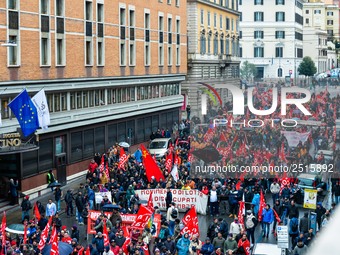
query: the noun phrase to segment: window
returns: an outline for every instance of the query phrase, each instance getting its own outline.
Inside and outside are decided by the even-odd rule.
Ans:
[[[278,77],[283,77],[283,72],[282,68],[278,68],[278,75],[277,73]]]
[[[82,132],[73,132],[75,133],[71,133],[71,161],[74,162],[82,159],[82,154],[83,150],[82,145]]]
[[[208,43],[207,44],[208,54],[212,53],[211,52],[211,37],[213,36],[208,35],[208,40],[207,41]]]
[[[321,14],[321,10],[314,10],[314,14]]]
[[[170,44],[168,47],[168,66],[172,66],[172,47]]]
[[[135,11],[133,10],[129,10],[129,48],[129,66],[135,66],[136,62],[135,36]]]
[[[64,16],[64,0],[56,0],[56,16]]]
[[[230,19],[228,18],[226,18],[226,30],[230,30]]]
[[[40,0],[40,13],[43,14],[48,15],[49,13],[49,0]]]
[[[327,16],[333,16],[333,12],[332,11],[328,11],[327,14]]]
[[[49,39],[47,38],[41,38],[41,65],[44,66],[50,65],[50,60]]]
[[[65,44],[64,46],[65,40],[63,39],[57,39],[56,42],[56,65],[59,66],[65,65]]]
[[[180,20],[178,19],[176,19],[176,64],[177,66],[180,65],[180,28],[181,30],[180,25]]]
[[[164,64],[164,49],[163,44],[164,40],[163,35],[164,37],[164,20],[163,16],[159,16],[159,21],[158,25],[159,33],[159,47],[158,52],[159,66],[163,66]]]
[[[228,8],[229,8],[229,0],[225,0],[225,7]],[[242,5],[242,1],[240,0],[240,5]]]
[[[144,62],[145,66],[149,66],[151,62],[151,48],[150,50],[151,44],[149,43],[150,41],[150,13],[145,13],[144,16],[144,20],[145,36],[144,53]]]
[[[263,21],[264,19],[264,13],[262,12],[254,12],[254,21]]]
[[[92,46],[92,41],[86,41],[85,43],[86,47],[85,54],[85,62],[86,60],[85,64],[87,65],[91,65],[93,64],[92,61],[93,57]]]
[[[180,48],[178,45],[176,48],[176,66],[179,66],[180,64]]]
[[[305,13],[308,14],[309,14],[309,10],[305,10]]]
[[[222,29],[223,25],[223,18],[221,14],[220,16],[220,29]]]
[[[87,21],[91,21],[92,19],[92,2],[88,1],[86,1],[85,6],[85,18]]]
[[[104,22],[104,5],[99,3],[97,5],[97,22]]]
[[[202,8],[200,11],[200,24],[203,25],[204,25],[204,11]]]
[[[11,66],[15,66],[19,65],[18,58],[18,52],[19,46],[17,40],[17,36],[13,35],[10,35],[9,37],[9,41],[18,45],[16,47],[12,46],[13,47],[8,47],[8,64]]]
[[[306,18],[305,20],[305,24],[309,24],[309,18]]]
[[[158,53],[159,57],[159,66],[163,66],[164,64],[164,50],[163,45],[159,45],[159,55]]]
[[[217,15],[218,14],[214,13],[214,26],[216,29],[217,25]]]
[[[224,54],[224,39],[222,38],[220,38],[220,54]]]
[[[171,5],[171,0],[167,0],[167,4]]]
[[[146,45],[145,46],[145,54],[144,52],[145,56],[145,66],[149,66],[150,64],[150,45],[148,44]]]
[[[239,47],[239,57],[243,57],[243,54],[242,47]]]
[[[275,38],[278,39],[284,39],[285,37],[285,31],[275,31]]]
[[[276,52],[275,57],[278,58],[278,57],[282,58],[283,56],[283,47],[276,47]]]
[[[264,32],[262,31],[257,30],[255,31],[254,32],[254,39],[263,39],[264,37]]]
[[[226,54],[229,55],[230,55],[230,40],[228,37],[226,40]]]
[[[8,0],[8,9],[16,10],[18,8],[17,5],[17,0]]]
[[[276,21],[279,22],[285,21],[285,13],[283,12],[276,12]]]
[[[97,45],[97,65],[100,66],[104,65],[104,55],[103,42],[98,42]]]
[[[176,0],[175,3],[176,1],[176,7],[179,7],[180,3],[180,0]]]
[[[285,0],[276,0],[276,5],[284,5],[285,4]]]
[[[333,25],[333,20],[327,20],[327,25]]]
[[[302,41],[303,39],[303,34],[298,32],[295,32],[295,39],[298,40]]]
[[[264,57],[264,48],[262,47],[255,47],[254,50],[254,57]]]
[[[297,58],[303,58],[303,49],[301,48],[297,48]]]
[[[210,26],[210,13],[208,10],[207,17],[207,24],[209,28]]]
[[[218,53],[218,37],[216,36],[214,36],[213,47],[214,56],[215,55],[219,54]]]
[[[263,0],[254,0],[254,5],[263,5]]]
[[[119,46],[120,54],[120,66],[125,66],[126,64],[126,41],[125,43],[126,37],[126,11],[124,8],[120,8],[120,19],[119,17],[120,23],[120,48]]]
[[[145,35],[145,42],[150,42],[150,15],[149,13],[145,13],[144,21]]]
[[[200,52],[201,54],[205,54],[206,52],[206,39],[205,35],[202,34],[200,37]]]

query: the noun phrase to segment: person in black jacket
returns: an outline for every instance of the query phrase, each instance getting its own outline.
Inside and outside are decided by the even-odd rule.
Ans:
[[[283,207],[280,203],[280,200],[278,199],[277,198],[273,207],[273,211],[274,209],[275,211],[279,217],[281,219],[283,212]],[[274,233],[276,228],[277,222],[276,217],[274,217],[274,221],[272,233]]]
[[[77,209],[77,214],[78,224],[80,225],[84,225],[83,220],[82,216],[81,218],[81,213],[83,212],[85,204],[85,201],[83,196],[81,192],[78,192],[78,194],[75,200],[75,202]]]
[[[172,200],[172,194],[170,190],[171,189],[167,189],[166,198],[165,197],[166,204],[166,208],[169,208],[171,206]]]
[[[303,217],[301,217],[299,223],[299,227],[300,233],[304,233],[305,234],[307,233],[309,229],[308,230],[309,221],[308,216],[308,212],[305,212]]]
[[[318,229],[322,228],[321,227],[322,220],[321,222],[321,220],[323,215],[325,214],[326,210],[322,205],[322,203],[320,202],[317,203],[317,208],[315,210],[317,223],[318,225]]]
[[[167,250],[171,252],[171,254],[175,254],[176,250],[176,245],[174,241],[172,239],[171,241],[171,236],[169,235],[163,245],[167,248]]]
[[[295,218],[299,218],[299,210],[297,206],[295,205],[295,201],[293,200],[292,199],[291,204],[288,208],[288,215],[289,219]]]

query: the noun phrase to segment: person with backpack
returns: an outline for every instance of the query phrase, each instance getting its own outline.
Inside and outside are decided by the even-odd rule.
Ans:
[[[255,237],[254,235],[255,229],[258,223],[258,221],[253,214],[251,210],[247,210],[247,213],[245,223],[245,228],[247,233],[247,237],[249,241],[253,244],[255,243]]]
[[[170,234],[169,228],[168,227],[168,223],[166,222],[164,222],[161,227],[158,237],[159,241],[163,243],[167,240],[167,236],[171,235]]]
[[[169,223],[169,227],[170,235],[173,236],[174,234],[175,221],[178,217],[179,213],[178,214],[178,210],[175,206],[175,204],[176,203],[172,202],[170,207],[168,208],[167,213],[167,220]]]
[[[289,226],[289,234],[291,238],[291,242],[293,248],[294,246],[295,240],[296,238],[299,234],[299,222],[298,218],[294,217],[295,218],[290,219]]]

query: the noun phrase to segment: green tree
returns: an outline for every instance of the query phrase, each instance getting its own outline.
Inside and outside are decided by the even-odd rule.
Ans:
[[[240,71],[241,78],[246,80],[249,81],[250,81],[256,76],[257,72],[256,66],[253,64],[248,62],[248,61],[244,61],[242,65]]]
[[[306,77],[310,77],[317,73],[317,69],[313,60],[308,56],[307,56],[305,57],[304,57],[297,70],[300,75],[305,75]]]

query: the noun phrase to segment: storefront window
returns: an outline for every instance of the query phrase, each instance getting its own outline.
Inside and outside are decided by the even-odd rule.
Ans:
[[[82,147],[82,132],[75,132],[71,134],[71,161],[74,162],[82,159],[83,150]]]
[[[136,133],[137,137],[137,141],[135,142],[139,143],[144,142],[144,137],[145,133],[144,126],[144,122],[143,118],[139,118],[138,120],[137,118],[137,123],[138,123],[137,127],[137,131]]]
[[[118,141],[116,142],[126,142],[126,123],[124,122],[120,123],[118,125]]]
[[[9,117],[9,109],[8,105],[9,101],[9,98],[1,98],[1,115],[2,119],[10,118]]]
[[[53,168],[53,156],[50,155],[53,155],[53,139],[51,138],[48,139],[45,139],[40,141],[39,144],[39,172],[48,170]]]
[[[38,173],[38,150],[34,150],[36,151],[31,151],[23,153],[22,152],[23,158],[23,177],[27,177]]]
[[[117,124],[113,124],[108,126],[108,140],[109,146],[110,146],[114,145],[117,141]]]
[[[66,151],[66,136],[58,136],[60,137],[55,137],[55,154],[57,155],[63,153],[67,152]]]
[[[105,127],[97,127],[95,130],[95,148],[96,152],[103,153],[105,152]]]
[[[89,129],[84,131],[84,151],[83,156],[84,158],[93,156],[94,154],[94,131],[93,129]]]

